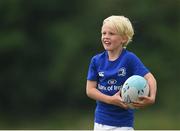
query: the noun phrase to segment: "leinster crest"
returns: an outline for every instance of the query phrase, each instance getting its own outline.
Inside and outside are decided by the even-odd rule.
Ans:
[[[126,74],[126,68],[123,67],[119,69],[118,72],[118,76],[125,76]]]

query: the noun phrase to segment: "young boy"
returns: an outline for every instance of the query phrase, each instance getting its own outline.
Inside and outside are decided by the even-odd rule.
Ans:
[[[134,116],[133,110],[127,107],[129,106],[123,102],[121,97],[120,90],[122,86],[126,79],[133,75],[139,75],[144,77],[147,81],[149,85],[150,92],[148,97],[140,97],[139,101],[133,103],[134,108],[143,108],[154,103],[156,95],[156,81],[154,77],[135,54],[127,50],[126,51],[126,47],[132,39],[134,32],[132,25],[128,18],[121,16],[110,16],[104,20],[101,31],[102,35],[101,39],[105,51],[101,53],[94,56],[91,60],[89,67],[87,79],[86,92],[89,97],[95,100],[97,104],[95,112],[95,117],[94,130],[133,130]]]

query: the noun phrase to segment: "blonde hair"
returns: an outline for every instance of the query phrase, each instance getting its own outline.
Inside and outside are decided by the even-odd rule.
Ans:
[[[107,22],[108,22],[109,25],[113,28],[117,30],[118,34],[123,35],[121,36],[126,36],[127,38],[127,40],[124,44],[123,42],[123,47],[126,48],[126,46],[127,46],[130,41],[131,43],[134,34],[134,30],[131,23],[129,19],[123,16],[114,16],[114,15],[109,17],[105,19],[104,18],[103,24]]]

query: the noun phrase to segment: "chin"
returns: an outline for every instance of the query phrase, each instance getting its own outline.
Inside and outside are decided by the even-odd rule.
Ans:
[[[112,49],[106,48],[104,49],[107,51],[112,51]]]
[[[111,51],[112,49],[108,47],[105,47],[103,48],[107,51]]]

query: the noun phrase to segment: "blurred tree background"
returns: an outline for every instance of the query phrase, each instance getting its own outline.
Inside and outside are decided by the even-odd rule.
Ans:
[[[103,19],[111,15],[123,15],[127,17],[131,20],[135,30],[135,35],[132,42],[127,48],[137,54],[156,77],[158,84],[158,91],[156,104],[148,108],[136,111],[136,116],[135,129],[180,129],[180,114],[179,110],[180,106],[179,99],[180,87],[180,80],[179,76],[180,72],[180,61],[178,60],[180,49],[180,0],[147,0],[143,1],[139,0],[134,1],[128,0],[76,0],[72,1],[62,0],[1,0],[0,3],[0,100],[0,129],[93,129],[93,124],[95,101],[88,98],[85,93],[86,77],[89,63],[92,56],[104,50],[100,40],[101,34],[100,32]]]

